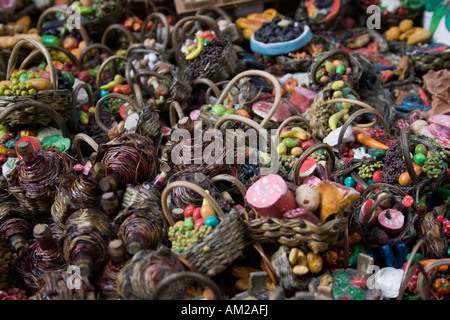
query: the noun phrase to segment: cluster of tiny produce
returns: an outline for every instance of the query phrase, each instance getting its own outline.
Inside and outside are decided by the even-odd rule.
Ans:
[[[368,7],[372,5],[375,5],[379,7],[383,16],[386,16],[390,14],[394,14],[398,16],[405,16],[409,14],[410,14],[410,10],[404,5],[401,5],[397,7],[394,7],[395,9],[391,11],[390,10],[389,11],[387,6],[383,6],[383,5],[380,0],[360,0],[360,2],[364,5]],[[409,2],[408,0],[408,4],[411,6],[415,2]],[[411,9],[415,9],[412,6]]]
[[[347,101],[342,102],[338,102],[334,103],[332,107],[325,103],[319,106],[317,113],[320,120],[323,126],[330,132],[337,129],[339,125],[342,125],[349,117],[349,112],[352,107],[351,103]],[[339,99],[343,98],[353,100],[358,99],[352,93],[351,88],[347,86],[345,80],[336,80],[331,84],[331,88],[333,91],[331,98],[334,99]]]
[[[37,74],[21,69],[11,75],[11,79],[8,81],[0,81],[0,96],[23,96],[34,95],[38,91],[43,90],[47,90],[51,88],[51,83]]]
[[[100,96],[103,97],[111,93],[116,93],[131,96],[133,93],[131,88],[128,84],[124,84],[124,79],[122,75],[116,74],[112,80],[106,84],[100,87]],[[121,117],[125,117],[126,109],[127,105],[122,99],[116,98],[112,98],[112,99],[104,101],[104,104],[108,106],[109,110],[114,113],[120,113]],[[93,108],[89,108],[89,119],[91,119],[93,114],[95,114],[95,107]],[[81,122],[86,125],[89,121],[86,123]]]
[[[326,287],[331,286],[334,299],[337,300],[366,300],[363,289],[367,289],[367,281],[363,278],[357,277],[353,278],[348,274],[343,271],[338,273],[334,276],[327,274],[323,275],[320,279],[319,284]]]
[[[433,152],[429,152],[427,148],[424,144],[417,144],[414,149],[414,155],[410,154],[413,161],[414,170],[417,176],[419,176],[423,173],[427,175],[429,179],[437,178],[441,173],[445,164],[443,159],[446,158],[445,152],[441,151]],[[411,182],[411,178],[409,172],[404,172],[400,175],[398,183],[403,186],[408,186]]]
[[[48,21],[43,23],[44,35],[42,36],[43,44],[52,46],[61,47],[67,50],[73,54],[77,58],[79,58],[82,51],[86,46],[86,41],[82,40],[80,35],[72,33],[65,25],[61,27],[51,27],[52,22]],[[58,52],[59,56],[62,52]],[[45,26],[48,25],[48,27]]]
[[[8,128],[6,126],[2,125],[1,124],[0,133],[0,169],[2,168],[4,163],[10,158],[13,157],[17,157],[16,151],[15,149],[17,141],[14,139],[16,135],[12,132],[7,132]]]
[[[310,251],[306,253],[300,248],[295,248],[295,247],[290,250],[288,258],[290,264],[293,269],[293,273],[297,276],[301,276],[305,275],[309,273],[317,274],[322,271],[323,262],[322,257],[317,253]]]
[[[425,41],[429,39],[431,35],[430,31],[422,27],[413,27],[414,22],[410,19],[405,19],[400,22],[398,26],[393,26],[386,31],[385,35],[387,40],[394,41],[400,41],[404,42],[409,45],[414,45]]]
[[[353,75],[353,69],[349,66],[345,66],[342,60],[337,59],[333,60],[328,60],[323,63],[316,72],[315,76],[321,84],[325,84],[332,80],[340,75],[342,80],[347,81],[349,80],[349,76]]]
[[[288,154],[293,155],[291,156],[299,157],[303,152],[314,144],[314,140],[311,139],[311,134],[305,130],[299,127],[294,127],[290,129],[286,128],[281,129],[279,145],[277,147],[278,154],[281,156]]]
[[[211,104],[203,106],[205,111],[208,112],[213,112],[211,113],[217,116],[238,115],[245,117],[250,119],[251,118],[248,112],[244,109],[240,109],[236,110],[234,107],[229,104],[224,105],[222,104],[216,104],[214,105]]]
[[[204,199],[201,206],[196,208],[192,205],[188,205],[184,210],[184,220],[177,221],[174,225],[169,227],[169,239],[172,245],[171,250],[175,252],[180,253],[184,251],[197,242],[208,235],[220,222],[213,208],[206,199]],[[204,250],[208,250],[208,246],[205,246]]]

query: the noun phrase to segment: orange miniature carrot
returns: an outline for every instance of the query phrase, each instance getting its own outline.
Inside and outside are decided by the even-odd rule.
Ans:
[[[348,236],[349,247],[361,241],[362,237],[361,236],[358,232],[355,232]],[[337,247],[340,248],[344,246],[344,239],[342,239],[334,245]]]
[[[385,144],[381,143],[365,134],[361,132],[358,132],[356,136],[357,141],[366,146],[372,147],[380,149],[387,150],[388,148]]]

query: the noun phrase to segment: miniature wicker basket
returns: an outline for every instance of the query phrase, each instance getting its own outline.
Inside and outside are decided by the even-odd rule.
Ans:
[[[100,107],[102,106],[103,102],[109,99],[114,98],[120,99],[126,101],[139,115],[139,119],[137,129],[136,131],[145,136],[153,140],[160,132],[161,126],[161,122],[160,122],[156,112],[151,105],[141,105],[135,100],[126,95],[122,94],[114,93],[110,93],[98,100],[95,111],[95,120],[98,126],[107,134],[110,129],[103,123],[100,112]]]
[[[199,9],[198,9],[195,15],[208,15],[212,14],[214,18],[217,17],[217,21],[220,19],[226,20],[230,24],[221,30],[222,35],[227,37],[233,43],[241,43],[244,39],[242,33],[242,29],[237,26],[230,17],[222,8],[214,6],[203,6]]]
[[[346,0],[342,0],[338,2],[340,7],[339,6],[338,11],[335,17],[327,20],[322,14],[318,14],[316,18],[309,18],[307,10],[305,6],[307,0],[301,0],[295,12],[295,20],[303,22],[309,26],[314,33],[319,33],[322,31],[335,30],[339,27],[339,23],[342,18],[346,16],[349,12],[351,1]]]
[[[447,170],[443,164],[441,170],[437,178],[420,177],[416,174],[410,154],[414,149],[417,144],[424,144],[427,148],[428,151],[435,152],[439,152],[439,150],[427,137],[419,135],[410,135],[409,131],[403,128],[400,132],[400,138],[402,149],[403,157],[408,173],[411,178],[411,182],[409,186],[399,186],[409,194],[414,194],[414,199],[419,199],[420,195],[425,193],[434,192],[438,186],[440,186],[447,176]]]
[[[145,18],[143,22],[143,26],[147,26],[147,24],[151,21],[155,22],[154,23],[151,29],[146,31],[146,27],[141,29],[140,39],[140,43],[143,44],[145,40],[151,35],[156,41],[155,49],[165,56],[166,59],[168,60],[172,59],[173,51],[171,47],[171,31],[167,16],[159,12],[153,12]]]
[[[317,225],[302,219],[291,219],[265,218],[257,217],[253,219],[248,219],[245,221],[248,229],[253,240],[261,242],[273,242],[292,247],[303,245],[307,245],[313,252],[322,252],[328,250],[337,240],[339,236],[346,228],[348,219],[343,213],[339,213],[332,219],[326,222]],[[299,171],[304,161],[315,151],[321,149],[326,150],[329,156],[330,168],[334,168],[334,154],[332,150],[328,145],[322,143],[318,143],[307,149],[300,157],[293,168],[295,185],[299,185]]]
[[[68,108],[70,104],[72,96],[71,91],[66,89],[62,90],[58,90],[58,77],[54,68],[50,54],[47,48],[39,42],[31,39],[24,39],[19,41],[13,49],[8,63],[7,72],[7,79],[9,79],[16,65],[18,54],[24,45],[28,43],[36,47],[44,56],[48,64],[52,89],[39,91],[34,96],[0,96],[0,112],[4,113],[8,113],[8,117],[3,119],[3,122],[13,125],[31,125],[35,124],[48,125],[53,119],[49,118],[47,114],[43,113],[32,104],[35,102],[49,106],[52,111],[58,113],[63,120],[63,122],[67,120],[69,116]],[[18,108],[14,107],[14,113],[6,110],[8,107],[18,102],[22,107],[29,103],[29,107]]]
[[[233,46],[232,42],[228,41],[222,52],[221,56],[215,61],[208,65],[205,69],[200,71],[198,78],[207,78],[214,82],[216,82],[231,78],[235,74],[238,69],[238,58]],[[178,21],[172,32],[172,42],[174,50],[175,60],[177,64],[180,68],[189,68],[189,64],[185,57],[184,53],[181,50],[181,46],[179,38],[179,31],[186,23],[190,23],[196,21],[200,23],[208,25],[210,28],[218,38],[222,37],[221,32],[216,22],[211,18],[207,16],[188,16]],[[181,33],[183,43],[187,35]]]
[[[312,65],[310,73],[310,78],[312,83],[317,86],[322,85],[319,80],[316,76],[316,73],[324,62],[330,59],[338,59],[342,61],[346,67],[351,67],[353,72],[352,73],[348,80],[349,84],[357,83],[362,74],[363,70],[361,65],[357,59],[351,55],[344,51],[340,49],[336,49],[326,52],[324,52],[320,58],[315,61]]]
[[[89,35],[94,36],[98,36],[102,35],[109,26],[116,23],[120,23],[124,13],[124,8],[123,1],[117,0],[113,0],[108,2],[114,2],[115,6],[110,10],[102,16],[95,15],[91,18],[81,17],[81,23],[86,30]]]
[[[236,209],[234,209],[226,215],[225,215],[220,207],[214,199],[201,188],[194,184],[186,181],[175,181],[167,185],[163,191],[161,201],[164,214],[168,223],[173,226],[174,221],[167,203],[168,197],[171,191],[175,188],[180,187],[189,188],[206,199],[212,206],[218,217],[221,221],[211,232],[211,233],[194,244],[178,255],[186,260],[199,272],[209,277],[213,277],[224,270],[238,257],[242,254],[243,249],[247,246],[248,242],[245,225],[242,220],[241,213]]]
[[[152,296],[152,300],[160,300],[164,292],[171,283],[178,281],[182,279],[186,280],[190,280],[189,283],[193,282],[191,281],[199,282],[203,285],[211,289],[214,295],[214,300],[224,300],[223,296],[222,291],[216,283],[211,279],[200,273],[192,271],[183,271],[174,273],[166,277],[161,281],[158,284]],[[195,300],[202,299],[199,297],[188,297],[187,301],[188,300]]]
[[[254,76],[259,77],[263,77],[270,81],[274,85],[275,95],[274,101],[272,107],[267,115],[262,119],[254,115],[254,122],[258,123],[261,127],[265,128],[274,127],[279,125],[270,120],[275,113],[282,101],[281,92],[281,86],[278,80],[271,74],[265,71],[259,70],[247,70],[238,74],[231,79],[221,93],[216,103],[217,104],[222,104],[232,89],[241,79]],[[211,122],[217,129],[217,123],[222,117],[212,117]],[[205,120],[213,115],[203,116]],[[254,113],[250,110],[246,110],[251,114]]]
[[[424,52],[417,48],[411,52],[410,57],[414,66],[415,70],[422,73],[426,73],[430,70],[437,70],[446,69],[450,68],[450,54],[448,49],[442,52]]]
[[[37,31],[39,35],[42,35],[42,27],[44,22],[47,17],[47,16],[51,16],[53,14],[60,14],[64,15],[67,19],[71,18],[73,20],[74,16],[68,12],[68,11],[58,7],[50,7],[42,12],[40,15],[36,25]],[[80,33],[82,40],[83,41],[88,45],[89,45],[91,41],[90,40],[89,34],[88,32],[83,25],[84,24],[80,24],[80,28],[76,28],[76,30]]]
[[[362,198],[362,204],[354,209],[354,212],[350,222],[351,226],[362,235],[362,241],[366,247],[374,249],[379,247],[380,245],[375,242],[371,234],[369,227],[369,223],[375,216],[375,209],[381,204],[386,201],[390,201],[392,205],[397,202],[401,201],[407,194],[402,190],[389,184],[379,183],[370,185],[368,188],[367,187],[361,196]],[[415,211],[411,208],[406,209],[404,226],[403,230],[396,237],[390,238],[387,243],[391,246],[400,241],[408,243],[414,239],[417,235],[415,227],[415,224],[419,217]],[[365,202],[371,198],[374,202],[368,211],[361,224],[359,216],[361,210]],[[378,188],[383,188],[387,189],[386,194],[380,197],[374,190]]]
[[[361,101],[357,100],[342,98],[328,100],[320,99],[320,94],[314,101],[312,105],[308,109],[307,114],[309,119],[311,123],[311,134],[316,138],[322,140],[331,132],[331,128],[323,126],[328,123],[328,118],[324,117],[323,113],[321,109],[335,103],[340,102],[347,102],[349,103],[370,111],[375,110],[374,108],[367,104]],[[370,123],[364,123],[358,124],[355,126],[362,128],[373,126],[377,122],[372,122]],[[345,133],[344,129],[340,131]],[[361,110],[355,111],[357,112]]]

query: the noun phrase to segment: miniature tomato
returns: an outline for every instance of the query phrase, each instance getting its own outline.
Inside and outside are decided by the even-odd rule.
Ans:
[[[298,83],[296,79],[291,78],[287,80],[284,85],[284,89],[289,93],[292,93],[295,87],[297,87]]]
[[[65,49],[70,51],[74,49],[78,48],[79,44],[79,40],[75,37],[69,36],[67,37],[65,37],[62,42],[62,47]]]

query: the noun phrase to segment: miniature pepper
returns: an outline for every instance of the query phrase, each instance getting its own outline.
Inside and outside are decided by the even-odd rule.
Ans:
[[[365,146],[372,147],[379,149],[387,150],[388,148],[389,147],[382,143],[381,143],[360,131],[356,134],[356,138],[358,142]]]
[[[432,285],[434,290],[435,289],[438,293],[442,294],[446,294],[450,293],[450,282],[446,279],[442,277],[434,280],[433,285]]]
[[[120,85],[122,84],[124,80],[122,76],[118,74],[116,76],[115,74],[114,80],[105,85],[101,86],[100,89],[105,90],[110,90],[114,89],[115,86]]]

